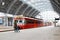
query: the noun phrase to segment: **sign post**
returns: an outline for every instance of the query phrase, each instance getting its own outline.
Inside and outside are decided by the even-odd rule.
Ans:
[[[56,28],[56,24],[60,19],[59,18],[55,18],[54,25]]]

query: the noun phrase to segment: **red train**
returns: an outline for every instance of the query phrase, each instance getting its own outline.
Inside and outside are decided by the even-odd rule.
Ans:
[[[38,19],[31,18],[27,17],[23,17],[17,16],[19,17],[15,17],[14,20],[17,20],[17,26],[21,28],[21,29],[25,29],[32,28],[40,27],[44,26],[43,20],[41,19],[38,20]]]

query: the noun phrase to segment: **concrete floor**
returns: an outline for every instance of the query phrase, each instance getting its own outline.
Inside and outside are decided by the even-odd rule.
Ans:
[[[50,27],[46,26],[48,27],[43,27],[30,29],[20,30],[22,31],[17,33],[13,31],[7,32],[1,32],[0,35],[0,40],[60,40],[60,27],[54,27],[52,26]]]

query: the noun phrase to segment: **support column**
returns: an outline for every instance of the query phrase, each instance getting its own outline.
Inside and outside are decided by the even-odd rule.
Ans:
[[[6,14],[5,13],[4,22],[4,26],[7,26],[8,28],[8,18]]]

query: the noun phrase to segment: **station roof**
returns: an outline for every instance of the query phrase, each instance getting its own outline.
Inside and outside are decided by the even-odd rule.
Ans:
[[[60,14],[60,0],[50,0],[53,7],[56,12],[58,12],[59,16]]]
[[[58,12],[59,14],[60,12],[60,10],[59,3],[54,2],[57,0],[53,1],[55,0],[53,0],[47,1],[49,0],[0,0],[0,12],[11,14],[16,15],[23,15],[29,17],[34,17],[38,15],[40,16],[40,14],[39,13],[43,11],[53,11],[54,10]],[[52,4],[54,9],[53,10],[50,3],[49,5],[50,2],[51,1]],[[53,2],[57,3],[56,4],[57,5],[59,6],[55,6],[55,5]],[[60,2],[59,0],[56,1]],[[45,8],[45,6],[46,6],[46,7]],[[59,9],[56,9],[57,8]]]
[[[15,15],[22,15],[30,17],[34,17],[39,13],[41,12],[39,11],[38,10],[27,3],[21,0],[0,0],[0,12],[2,12]]]

